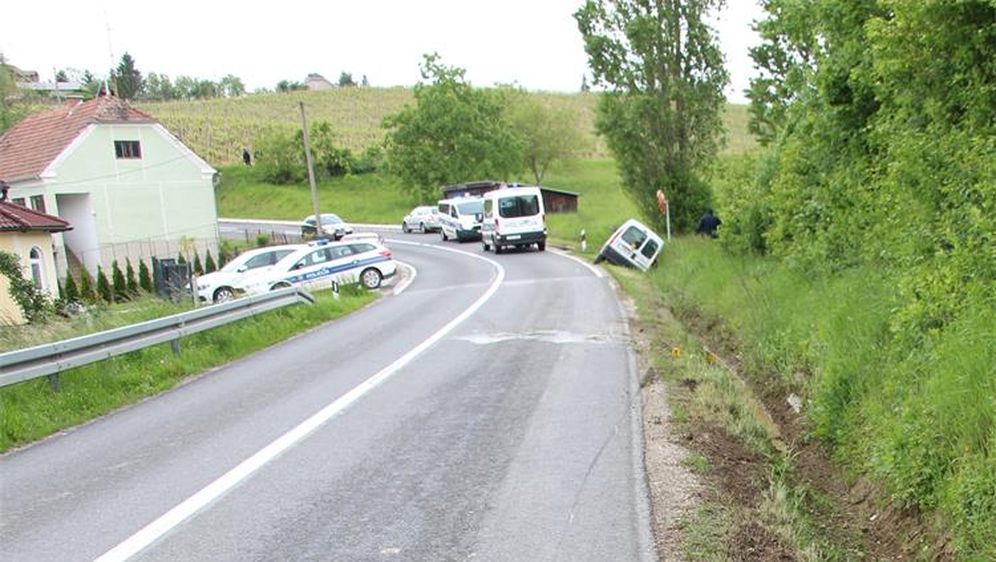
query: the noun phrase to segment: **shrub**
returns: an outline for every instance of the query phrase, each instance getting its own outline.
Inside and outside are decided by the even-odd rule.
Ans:
[[[123,273],[120,268],[118,261],[114,260],[112,263],[112,281],[113,297],[115,302],[122,302],[128,300],[128,296],[127,283]]]
[[[96,287],[97,295],[102,302],[107,303],[112,303],[114,295],[113,294],[111,284],[108,280],[106,275],[99,265],[97,269]]]
[[[63,286],[63,290],[62,299],[68,303],[80,302],[80,293],[77,285],[72,275],[71,274],[67,274],[65,282]]]
[[[210,273],[214,272],[218,269],[213,257],[209,249],[207,249],[206,256],[204,266],[204,273]]]
[[[198,252],[195,249],[194,256],[193,267],[193,271],[195,275],[201,275],[205,272]]]
[[[256,236],[255,241],[257,247],[264,247],[270,245],[271,238],[269,234],[264,232],[258,232]]]
[[[94,287],[94,282],[86,269],[82,269],[80,273],[80,297],[82,301],[92,304],[97,302],[97,296]]]
[[[144,260],[141,260],[139,264],[138,280],[139,286],[142,290],[148,293],[152,293],[154,289],[152,280],[149,269]]]
[[[0,273],[9,279],[9,294],[18,305],[27,321],[32,322],[42,317],[49,308],[48,296],[31,281],[24,278],[22,272],[18,256],[12,253],[0,251]]]
[[[139,291],[139,287],[134,268],[129,258],[126,258],[126,282],[127,290],[130,295],[137,295]]]

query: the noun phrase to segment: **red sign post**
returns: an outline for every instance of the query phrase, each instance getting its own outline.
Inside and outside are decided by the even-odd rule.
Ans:
[[[657,190],[656,195],[660,212],[665,215],[667,228],[667,238],[669,241],[671,237],[670,218],[668,202],[664,193],[662,190]]]

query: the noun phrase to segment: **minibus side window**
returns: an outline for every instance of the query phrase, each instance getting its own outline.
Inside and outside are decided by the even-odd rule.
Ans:
[[[657,250],[658,246],[657,242],[653,240],[649,240],[645,245],[642,250],[642,254],[648,259],[652,258]]]
[[[646,233],[634,226],[630,226],[622,236],[622,239],[634,249],[639,248],[646,239],[647,237]]]

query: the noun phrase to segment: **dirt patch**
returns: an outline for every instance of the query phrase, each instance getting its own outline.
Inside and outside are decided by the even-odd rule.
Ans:
[[[747,562],[768,562],[772,561],[785,562],[791,562],[797,560],[792,550],[783,544],[779,538],[754,520],[740,525],[731,540],[729,546],[728,555],[731,560]]]
[[[720,427],[707,425],[686,434],[686,440],[688,447],[705,456],[708,461],[708,476],[716,492],[721,495],[724,504],[740,507],[753,508],[759,504],[768,481],[766,464],[763,458],[750,450],[739,440]]]

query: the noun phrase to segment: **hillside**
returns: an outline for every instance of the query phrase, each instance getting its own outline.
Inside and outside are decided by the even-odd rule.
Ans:
[[[300,127],[299,102],[305,102],[309,122],[328,121],[338,133],[344,146],[359,151],[380,142],[384,135],[381,124],[385,116],[395,113],[405,105],[413,102],[412,90],[408,88],[338,88],[330,91],[304,91],[288,93],[258,94],[236,98],[195,101],[155,102],[137,102],[136,106],[154,116],[197,153],[216,166],[239,162],[242,146],[252,147],[255,139],[269,128],[291,129]],[[578,120],[591,136],[593,151],[585,157],[598,158],[608,156],[604,142],[594,134],[594,122],[597,94],[531,93],[553,107],[570,107],[578,116]],[[754,141],[747,131],[747,107],[729,104],[725,118],[729,134],[726,152],[741,153],[754,147]]]

